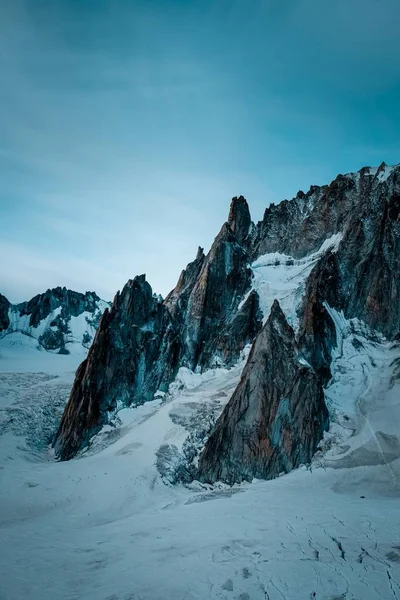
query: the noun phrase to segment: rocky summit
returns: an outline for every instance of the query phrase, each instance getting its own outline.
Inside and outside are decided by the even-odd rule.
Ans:
[[[166,391],[181,367],[200,372],[220,366],[230,368],[243,358],[243,352],[252,344],[240,382],[204,442],[198,460],[192,456],[191,474],[202,481],[232,483],[257,477],[269,479],[310,461],[330,422],[323,392],[331,378],[332,355],[338,343],[336,327],[331,315],[333,309],[350,319],[359,319],[369,328],[393,340],[400,330],[400,166],[390,167],[383,163],[379,168],[366,167],[357,172],[339,176],[327,186],[312,186],[307,193],[300,191],[294,199],[270,205],[259,223],[252,223],[248,203],[243,196],[233,198],[228,217],[207,254],[199,247],[196,258],[183,271],[176,286],[164,300],[155,297],[144,275],[129,281],[104,314],[87,358],[78,369],[73,389],[54,442],[56,453],[61,459],[71,459],[106,424],[120,407],[139,405],[151,400],[158,390]],[[286,309],[288,293],[282,288],[279,302],[271,296],[272,282],[259,282],[259,269],[266,265],[278,265],[283,262],[305,278],[294,294],[296,315],[289,324]],[[0,323],[5,321],[6,305],[3,299],[0,303]],[[292,279],[285,283],[290,289]]]
[[[245,480],[251,481],[253,477],[261,478],[278,476],[282,472],[287,472],[300,465],[309,463],[323,434],[328,427],[328,413],[325,405],[321,379],[303,358],[296,342],[293,329],[289,326],[276,299],[266,323],[253,344],[239,384],[219,419],[200,458],[198,474],[200,480],[210,483],[224,481],[231,484]]]

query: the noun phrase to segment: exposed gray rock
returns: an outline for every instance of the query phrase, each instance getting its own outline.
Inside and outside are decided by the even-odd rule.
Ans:
[[[340,305],[340,278],[337,254],[328,251],[320,260],[309,275],[303,300],[300,310],[301,321],[299,335],[299,345],[305,358],[313,367],[324,383],[328,382],[331,376],[330,366],[332,349],[336,346],[336,328],[326,308],[325,303],[334,306]]]
[[[186,314],[189,299],[197,280],[205,260],[203,248],[199,247],[196,258],[193,262],[189,263],[187,267],[182,272],[176,286],[168,295],[165,300],[165,304],[173,317],[179,317],[179,314]]]
[[[257,234],[253,243],[252,254],[255,258],[263,254],[273,252],[279,252],[287,254],[296,258],[300,258],[317,250],[325,240],[334,234],[341,232],[357,198],[356,184],[352,177],[339,175],[329,186],[312,186],[307,194],[299,194],[291,201],[285,200],[277,205],[271,204],[265,211],[263,220],[257,224]]]
[[[141,404],[152,399],[158,389],[165,390],[177,371],[179,363],[180,347],[179,339],[170,314],[164,304],[153,297],[152,290],[143,274],[128,282],[120,293],[116,295],[111,309],[105,311],[87,358],[78,368],[71,395],[54,442],[55,451],[63,459],[68,459],[75,455],[104,424],[108,422],[109,414],[115,411],[117,405],[127,406],[133,404]]]
[[[57,330],[50,329],[46,329],[43,334],[39,337],[39,341],[40,345],[44,347],[47,350],[51,350],[62,349],[65,351],[64,335],[61,329],[55,329]],[[65,352],[68,353],[68,351]]]
[[[360,178],[359,189],[360,199],[357,209],[352,214],[348,222],[343,240],[338,255],[338,260],[340,267],[341,305],[346,315],[360,318],[373,328],[392,338],[400,331],[400,169],[395,169],[386,181],[374,186],[364,177]]]
[[[249,267],[250,258],[244,246],[251,224],[250,213],[246,200],[241,196],[232,199],[228,221],[223,225],[206,257],[203,252],[203,248],[199,248],[196,259],[183,271],[177,285],[164,301],[170,313],[179,325],[182,348],[182,365],[192,368],[206,369],[219,360],[228,365],[234,364],[244,346],[253,340],[261,325],[261,315],[259,308],[257,295],[252,294],[238,313],[238,308],[241,300],[251,285],[251,271]]]
[[[192,369],[198,366],[203,369],[209,366],[212,353],[209,348],[215,345],[215,340],[227,329],[227,322],[231,322],[238,308],[240,301],[251,286],[251,271],[248,265],[249,257],[233,233],[227,222],[222,227],[202,265],[187,302],[187,311],[181,318],[181,335],[184,346],[184,364]]]
[[[220,333],[209,342],[202,356],[204,362],[207,366],[219,365],[231,366],[236,363],[244,347],[252,342],[262,326],[262,313],[260,309],[258,293],[253,289],[248,297],[240,308],[234,315],[232,319],[224,324]]]
[[[335,307],[343,310],[346,316],[360,318],[373,328],[392,338],[400,329],[400,165],[385,175],[386,166],[383,162],[378,169],[363,168],[357,173],[339,176],[328,186],[312,186],[307,194],[300,193],[291,201],[284,201],[277,205],[271,205],[266,209],[263,220],[257,224],[257,233],[248,251],[254,259],[265,253],[280,252],[296,257],[301,257],[317,250],[326,239],[337,233],[343,234],[337,257],[338,268]]]
[[[310,461],[322,436],[328,425],[328,413],[325,405],[321,380],[310,367],[303,364],[292,328],[288,324],[278,302],[274,301],[268,320],[254,342],[240,382],[227,406],[222,413],[200,457],[198,477],[202,481],[208,482],[223,481],[231,484],[255,477],[269,479]]]
[[[250,232],[250,227],[252,223],[248,204],[246,199],[242,196],[232,198],[228,219],[228,223],[239,244],[244,245],[245,244]]]

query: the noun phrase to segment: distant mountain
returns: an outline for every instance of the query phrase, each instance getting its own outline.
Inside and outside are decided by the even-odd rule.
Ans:
[[[259,223],[252,223],[247,202],[242,196],[233,198],[227,222],[222,227],[207,255],[200,248],[195,259],[182,273],[177,285],[165,300],[155,299],[144,275],[130,280],[106,310],[87,358],[80,367],[54,443],[55,451],[63,460],[73,457],[110,419],[120,407],[141,404],[152,399],[157,390],[166,391],[181,367],[200,371],[221,366],[230,367],[238,361],[247,345],[253,344],[241,380],[207,439],[197,464],[192,455],[188,473],[206,482],[221,480],[231,483],[254,477],[270,478],[310,461],[329,423],[324,391],[331,378],[332,354],[338,343],[333,311],[340,311],[347,318],[357,318],[367,330],[394,339],[400,330],[400,166],[389,167],[383,163],[377,168],[366,167],[357,172],[339,176],[329,185],[311,187],[307,193],[300,191],[293,200],[270,205]]]
[[[6,297],[0,294],[0,339],[16,333],[21,333],[36,340],[39,346],[45,350],[61,354],[68,354],[73,344],[78,344],[88,349],[91,344],[103,313],[110,303],[101,299],[93,292],[80,293],[64,288],[58,287],[53,289],[48,289],[45,293],[37,295],[30,300],[19,304],[11,304]]]

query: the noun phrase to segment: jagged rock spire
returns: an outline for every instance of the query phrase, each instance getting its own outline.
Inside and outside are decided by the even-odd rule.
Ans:
[[[57,455],[63,459],[71,459],[108,420],[108,415],[114,411],[118,402],[126,405],[143,403],[152,399],[157,389],[165,390],[177,371],[180,348],[179,341],[168,311],[164,304],[153,297],[152,289],[143,274],[127,282],[122,291],[117,293],[110,311],[106,308],[87,358],[78,369],[69,401],[64,412],[59,429],[53,444]]]
[[[232,198],[228,219],[228,223],[240,244],[243,244],[249,233],[251,222],[251,218],[248,204],[245,198],[242,196]]]
[[[223,481],[231,484],[256,477],[270,479],[310,461],[323,434],[328,425],[328,414],[324,401],[321,379],[301,361],[293,330],[288,324],[277,300],[274,300],[269,318],[254,342],[241,379],[232,397],[219,419],[200,457],[198,478],[202,481],[209,482]]]

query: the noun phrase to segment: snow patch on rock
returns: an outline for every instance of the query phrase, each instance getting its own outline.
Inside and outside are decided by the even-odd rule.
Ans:
[[[299,324],[297,313],[305,288],[305,282],[312,269],[321,257],[328,251],[337,252],[343,236],[340,232],[333,235],[322,244],[318,251],[300,259],[294,259],[293,257],[276,252],[263,255],[251,264],[253,274],[252,289],[256,290],[260,298],[260,307],[263,313],[265,322],[268,317],[273,301],[277,298],[289,323],[296,332]],[[247,296],[241,302],[245,303]]]

